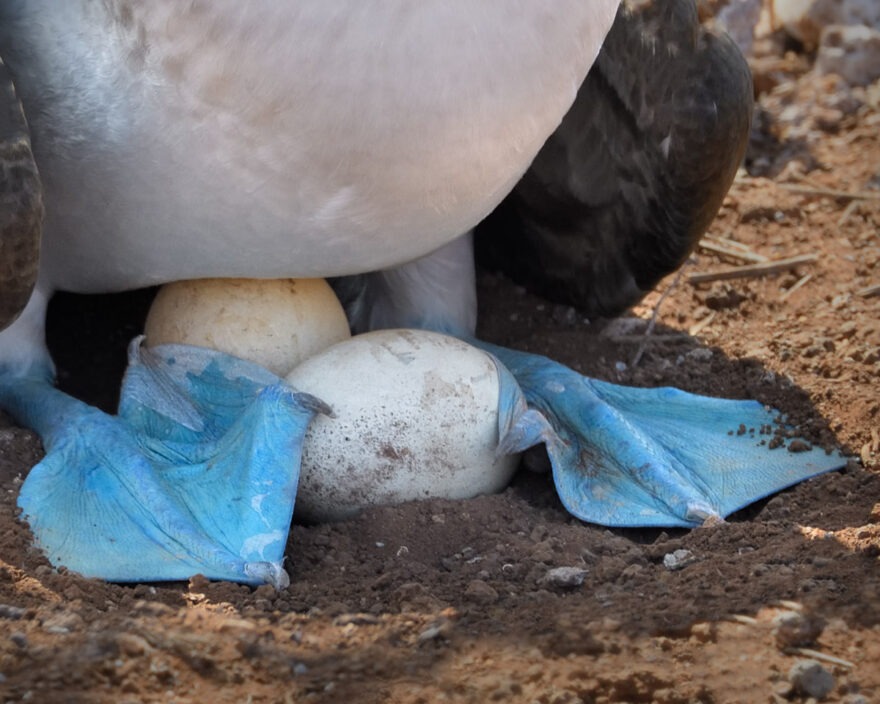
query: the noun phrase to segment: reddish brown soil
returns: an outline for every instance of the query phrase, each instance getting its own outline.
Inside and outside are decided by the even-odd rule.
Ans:
[[[655,293],[628,318],[605,325],[585,322],[576,312],[535,298],[497,275],[481,275],[482,334],[490,339],[547,354],[599,378],[635,385],[672,385],[707,394],[766,401],[793,415],[812,441],[838,443],[858,458],[846,470],[813,480],[740,512],[723,525],[691,531],[609,530],[575,521],[561,508],[547,476],[524,471],[504,494],[460,502],[434,501],[373,510],[343,524],[294,527],[288,553],[293,583],[284,593],[195,579],[188,584],[117,586],[54,571],[32,547],[28,530],[15,519],[17,488],[42,449],[33,435],[4,421],[0,431],[0,692],[7,702],[491,702],[766,702],[807,699],[788,674],[798,660],[815,659],[835,680],[827,702],[880,702],[880,297],[865,290],[880,283],[880,86],[853,91],[830,79],[803,76],[804,60],[789,57],[762,68],[759,85],[765,86],[748,164],[751,175],[736,182],[711,232],[773,259],[814,253],[817,261],[780,274],[695,285],[687,277],[741,263],[700,249],[679,279],[664,281],[656,328],[646,342],[644,332],[661,294]],[[118,299],[61,299],[53,307],[53,337],[65,387],[109,407],[125,341],[137,332],[146,296]],[[583,586],[564,588],[546,582],[547,570],[564,565],[588,570]],[[792,610],[800,615],[801,637],[780,632],[773,619]],[[677,571],[665,568],[663,557],[687,549],[693,560]]]

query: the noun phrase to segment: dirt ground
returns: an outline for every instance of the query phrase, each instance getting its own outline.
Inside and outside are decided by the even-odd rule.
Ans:
[[[423,703],[439,701],[562,704],[613,702],[768,702],[824,700],[854,704],[880,700],[880,259],[880,83],[861,90],[810,73],[806,56],[766,56],[754,66],[761,93],[746,170],[734,185],[703,247],[677,277],[670,277],[631,316],[604,325],[532,296],[498,274],[481,273],[481,334],[490,340],[548,354],[594,377],[635,385],[672,385],[709,395],[758,398],[792,415],[811,441],[838,444],[855,458],[845,470],[813,480],[741,511],[723,525],[695,530],[607,530],[569,518],[558,502],[548,476],[522,471],[507,492],[468,501],[431,501],[369,511],[355,519],[334,525],[294,526],[288,550],[292,586],[282,593],[195,578],[188,584],[110,585],[53,569],[31,546],[29,531],[16,518],[16,490],[42,450],[34,434],[0,421],[0,692],[4,702],[280,702]],[[66,389],[110,407],[128,339],[138,332],[148,294],[120,298],[60,298],[53,306],[51,335]],[[777,273],[696,284],[689,277],[751,262],[814,255],[815,259]],[[560,566],[587,570],[583,585],[560,586],[549,571]],[[677,550],[681,560],[675,570],[664,564]]]

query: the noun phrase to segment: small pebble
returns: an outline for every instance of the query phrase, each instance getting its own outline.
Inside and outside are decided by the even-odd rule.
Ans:
[[[693,639],[700,643],[705,643],[716,642],[717,638],[717,625],[710,623],[698,623],[691,626],[690,634]]]
[[[496,602],[499,597],[498,592],[486,582],[482,580],[472,580],[465,591],[465,598],[470,601],[482,604],[491,604]]]
[[[201,574],[196,574],[191,577],[189,581],[188,588],[190,592],[203,592],[210,587],[210,580],[205,576]]]
[[[355,626],[374,625],[379,623],[379,619],[374,614],[362,613],[351,613],[343,614],[333,620],[334,625],[341,626],[353,625]]]
[[[554,322],[569,326],[573,326],[577,323],[578,317],[576,309],[571,306],[564,306],[558,305],[553,308],[552,315]]]
[[[121,652],[130,657],[137,657],[145,655],[153,650],[149,643],[142,637],[131,633],[121,633],[117,635],[116,640]]]
[[[51,615],[42,621],[42,631],[56,635],[63,635],[79,631],[84,627],[84,621],[77,613],[60,613]]]
[[[698,348],[688,352],[685,356],[687,361],[698,362],[708,362],[712,360],[713,356],[712,350],[707,348]]]
[[[812,445],[804,440],[798,439],[793,439],[789,444],[787,450],[792,453],[804,452],[808,451],[812,449]]]
[[[794,611],[783,611],[773,618],[773,633],[777,646],[782,649],[792,647],[801,647],[814,644],[823,631],[825,623],[820,619]]]
[[[27,609],[6,604],[0,604],[0,619],[14,620],[18,620],[24,617],[27,613]]]
[[[573,588],[582,586],[589,571],[580,567],[559,567],[548,570],[544,576],[539,581],[540,584],[561,588]]]
[[[257,626],[252,620],[230,617],[225,619],[219,624],[218,629],[219,633],[231,633],[244,631],[251,632],[256,630]]]
[[[663,563],[666,568],[671,571],[677,571],[696,561],[696,557],[691,550],[679,549],[671,553],[666,554],[663,559]]]
[[[420,633],[417,639],[419,643],[448,638],[451,634],[453,629],[453,623],[450,619],[444,618],[433,623]]]
[[[833,690],[835,683],[834,677],[818,662],[814,660],[799,660],[790,669],[788,677],[795,691],[806,696],[821,700]]]

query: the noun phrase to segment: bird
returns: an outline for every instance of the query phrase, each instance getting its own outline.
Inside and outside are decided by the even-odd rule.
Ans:
[[[632,389],[586,378],[550,359],[498,347],[476,338],[474,237],[480,259],[545,294],[596,315],[614,315],[632,305],[686,258],[720,206],[746,146],[751,106],[749,68],[730,40],[699,27],[694,0],[559,0],[551,6],[519,0],[325,1],[125,0],[5,0],[0,7],[3,238],[0,274],[0,407],[39,433],[48,452],[23,484],[18,504],[51,563],[114,582],[184,579],[196,573],[251,584],[287,585],[282,556],[296,500],[297,466],[307,426],[327,406],[255,364],[203,348],[131,344],[118,415],[105,414],[57,390],[44,338],[46,305],[54,291],[112,292],[190,279],[320,277],[331,280],[355,331],[417,327],[456,336],[493,354],[518,400],[510,451],[545,443],[561,502],[578,519],[611,526],[697,526],[810,476],[842,466],[842,459],[822,452],[772,453],[754,437],[731,435],[730,428],[766,426],[776,415],[755,402],[704,398],[673,389]]]

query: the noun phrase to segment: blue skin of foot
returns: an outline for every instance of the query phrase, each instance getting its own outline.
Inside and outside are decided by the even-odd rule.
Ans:
[[[88,576],[123,582],[185,579],[200,573],[210,578],[283,587],[290,582],[282,565],[296,494],[303,437],[314,414],[330,410],[314,397],[298,393],[263,368],[211,350],[174,345],[145,349],[137,341],[132,345],[118,416],[110,416],[59,391],[43,378],[1,379],[0,404],[41,435],[47,455],[27,476],[18,501],[38,543],[54,565],[62,565]]]
[[[551,462],[556,489],[566,510],[584,521],[615,527],[695,527],[709,520],[725,517],[746,505],[809,478],[844,466],[847,458],[816,448],[801,452],[769,448],[770,435],[761,435],[761,429],[777,428],[779,413],[754,401],[736,401],[699,396],[673,388],[631,388],[591,379],[545,357],[504,348],[471,339],[472,343],[492,354],[511,372],[502,379],[515,379],[532,413],[519,418],[505,444],[513,452],[544,441]]]
[[[147,350],[136,341],[132,346],[118,416],[110,416],[57,391],[46,378],[0,378],[0,404],[41,435],[48,454],[28,475],[18,500],[38,542],[53,563],[114,582],[185,579],[199,572],[211,578],[282,587],[288,582],[281,562],[294,507],[303,437],[314,414],[330,410],[314,397],[298,393],[263,368],[217,352],[174,344]],[[776,413],[755,402],[707,398],[672,389],[637,389],[591,380],[552,360],[465,338],[495,356],[499,372],[499,453],[517,452],[545,442],[563,505],[579,519],[610,526],[695,526],[817,474],[841,467],[846,459],[816,449],[800,453],[767,449],[762,436],[738,435],[737,428],[773,426]]]

